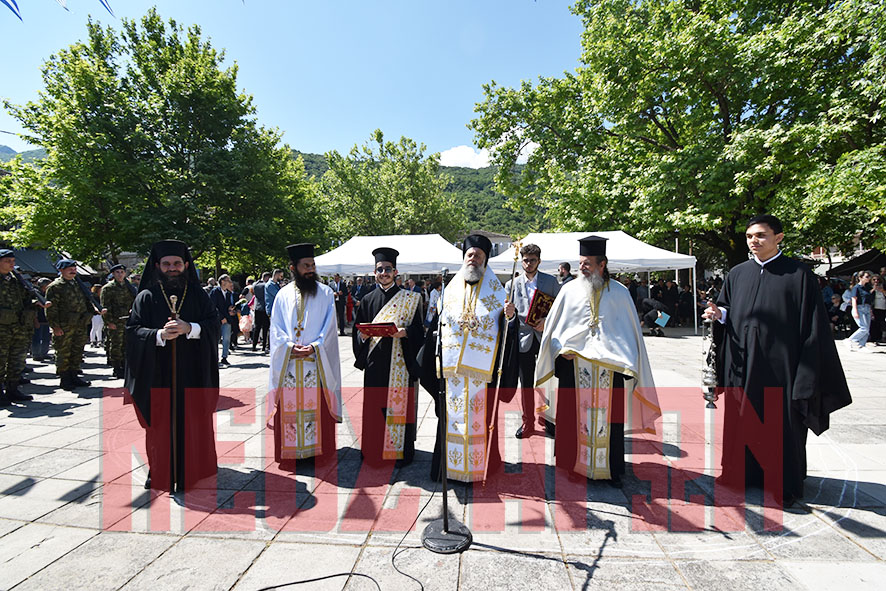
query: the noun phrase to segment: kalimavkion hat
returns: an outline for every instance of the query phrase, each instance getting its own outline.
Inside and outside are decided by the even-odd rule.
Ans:
[[[302,258],[314,257],[314,243],[300,243],[288,246],[287,247],[287,252],[290,259],[293,263],[297,263]]]
[[[479,234],[473,234],[466,237],[463,243],[463,254],[467,252],[471,248],[475,247],[479,248],[485,252],[488,261],[492,248],[492,242],[486,237]]]
[[[397,265],[397,259],[399,252],[393,248],[381,247],[371,251],[375,258],[375,263],[384,262],[390,262],[395,269]]]
[[[606,256],[606,244],[607,238],[592,235],[579,239],[581,256]]]

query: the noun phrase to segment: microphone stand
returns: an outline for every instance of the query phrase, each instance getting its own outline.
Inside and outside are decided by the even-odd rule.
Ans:
[[[439,303],[440,313],[438,319],[435,360],[437,367],[437,375],[439,380],[438,397],[443,410],[442,415],[438,420],[438,441],[440,441],[440,477],[442,481],[442,493],[443,497],[442,518],[434,520],[427,525],[422,534],[422,545],[427,549],[435,553],[444,554],[460,553],[467,549],[472,543],[472,534],[468,527],[456,519],[449,519],[448,508],[448,469],[446,457],[446,430],[448,423],[448,406],[446,396],[446,380],[443,374],[442,347],[442,312],[444,308],[445,296],[445,281],[448,269],[444,268],[441,273],[443,278]]]

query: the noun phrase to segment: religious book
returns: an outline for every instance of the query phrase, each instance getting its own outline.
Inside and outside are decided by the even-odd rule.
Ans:
[[[665,327],[670,318],[670,315],[664,312],[660,312],[658,317],[655,321],[656,324],[662,327]]]
[[[527,314],[526,321],[527,324],[534,324],[543,319],[547,316],[555,299],[555,297],[537,289],[534,295]]]
[[[354,326],[363,335],[367,337],[386,337],[391,336],[397,332],[398,330],[395,324],[391,322],[384,323],[359,323]]]

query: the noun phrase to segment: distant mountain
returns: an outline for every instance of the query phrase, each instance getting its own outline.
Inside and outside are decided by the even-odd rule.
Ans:
[[[29,163],[43,158],[46,156],[46,152],[43,148],[26,151],[19,153],[9,147],[4,145],[0,145],[0,162],[5,162],[11,160],[17,155],[21,156],[23,162]]]

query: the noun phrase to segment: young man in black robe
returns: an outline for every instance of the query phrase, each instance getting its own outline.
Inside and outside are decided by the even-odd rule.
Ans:
[[[146,487],[174,492],[190,488],[198,481],[217,474],[214,426],[214,414],[217,405],[219,381],[217,351],[219,322],[215,308],[200,285],[188,247],[180,241],[166,240],[157,243],[152,247],[126,327],[127,336],[125,384],[135,403],[139,422],[146,431],[146,446],[150,471]],[[170,396],[174,378],[176,391]]]
[[[420,377],[416,357],[423,343],[423,333],[421,295],[395,285],[397,250],[390,248],[378,248],[373,251],[378,288],[364,296],[356,314],[355,327],[359,324],[393,322],[398,330],[391,336],[371,337],[354,328],[353,337],[355,367],[364,370],[363,419],[361,447],[363,459],[374,466],[386,460],[400,460],[404,463],[410,463],[414,456],[414,444],[416,433],[416,396],[415,383]]]
[[[735,389],[725,393],[722,475],[718,481],[732,487],[763,486],[774,494],[776,500],[788,507],[803,496],[803,481],[806,476],[806,436],[809,428],[818,436],[829,427],[829,414],[851,403],[851,397],[833,339],[816,278],[802,263],[781,254],[779,245],[784,236],[781,222],[771,214],[751,218],[746,227],[746,240],[753,258],[733,268],[727,277],[716,304],[710,303],[703,316],[716,320],[718,381],[720,386]],[[766,400],[781,407],[782,417],[780,428],[765,417]],[[772,486],[773,479],[777,479],[778,454],[771,451],[782,449],[783,487]],[[753,428],[757,419],[764,424],[762,429]],[[773,396],[780,397],[780,402],[771,400]]]

